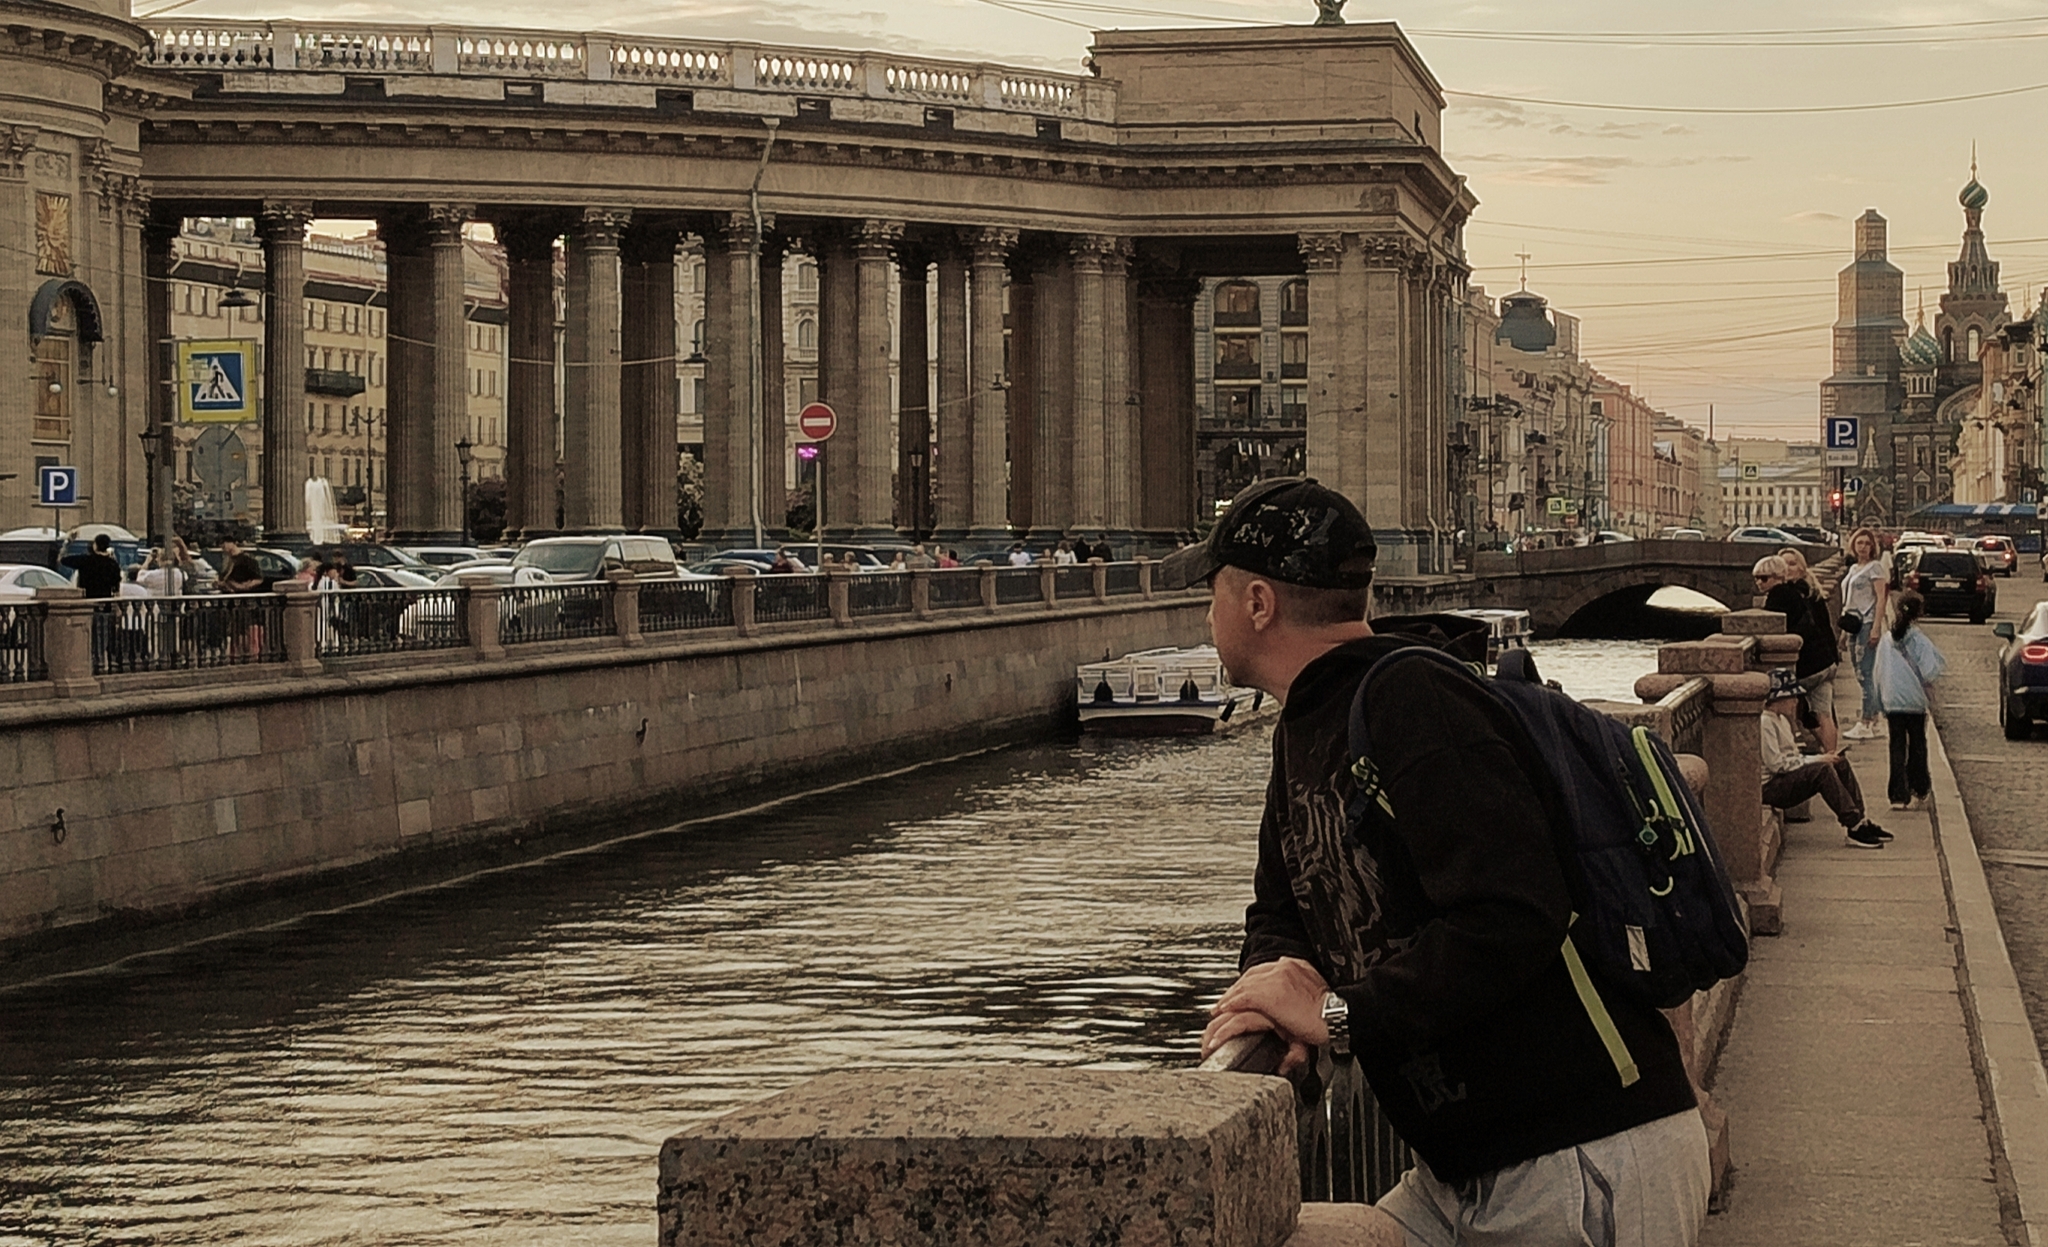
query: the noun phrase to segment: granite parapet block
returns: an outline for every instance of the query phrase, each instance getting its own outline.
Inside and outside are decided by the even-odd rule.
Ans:
[[[661,1151],[659,1202],[661,1247],[809,1247],[1047,1247],[1052,1244],[1143,1244],[1149,1247],[1279,1247],[1293,1234],[1300,1205],[1294,1096],[1283,1079],[1195,1072],[993,1069],[844,1072],[808,1081],[755,1105],[703,1122],[667,1140]]]

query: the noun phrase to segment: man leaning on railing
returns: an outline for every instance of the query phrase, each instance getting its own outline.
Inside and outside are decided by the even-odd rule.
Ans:
[[[1241,491],[1203,545],[1176,552],[1160,568],[1167,589],[1209,584],[1211,634],[1230,676],[1282,700],[1239,977],[1216,1005],[1203,1044],[1205,1056],[1235,1037],[1269,1030],[1288,1046],[1282,1069],[1303,1063],[1329,1037],[1322,1006],[1332,990],[1347,1004],[1350,1044],[1385,1114],[1416,1154],[1416,1163],[1383,1198],[1364,1243],[1426,1247],[1483,1241],[1498,1247],[1624,1242],[1684,1247],[1697,1241],[1710,1193],[1708,1142],[1675,1036],[1659,1010],[1612,992],[1602,1015],[1634,1061],[1623,1073],[1583,1000],[1562,950],[1574,914],[1547,807],[1506,712],[1448,664],[1404,661],[1374,679],[1366,705],[1379,794],[1395,816],[1349,827],[1345,807],[1363,783],[1350,772],[1349,722],[1354,695],[1373,664],[1404,645],[1435,642],[1458,653],[1453,622],[1366,621],[1377,545],[1361,513],[1346,497],[1304,478],[1275,478]]]

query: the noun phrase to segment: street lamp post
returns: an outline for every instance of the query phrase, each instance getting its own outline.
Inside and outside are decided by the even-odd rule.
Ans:
[[[165,544],[165,536],[158,531],[158,486],[156,463],[161,437],[160,431],[154,425],[137,433],[146,460],[146,495],[148,540],[153,547]]]
[[[470,476],[469,472],[474,448],[473,444],[465,434],[456,444],[460,473],[461,495],[461,544],[468,546],[470,538]]]

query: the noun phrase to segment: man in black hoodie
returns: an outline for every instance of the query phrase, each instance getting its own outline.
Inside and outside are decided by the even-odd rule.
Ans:
[[[1355,692],[1372,666],[1406,644],[1441,642],[1465,620],[1366,621],[1376,547],[1370,528],[1350,500],[1305,478],[1274,478],[1241,491],[1206,543],[1170,555],[1161,572],[1167,586],[1211,585],[1211,633],[1231,678],[1282,699],[1239,979],[1214,1008],[1203,1053],[1239,1034],[1270,1030],[1289,1044],[1289,1068],[1327,1039],[1323,1002],[1332,991],[1345,1003],[1352,1045],[1383,1109],[1420,1161],[1382,1201],[1381,1243],[1413,1245],[1693,1244],[1704,1218],[1709,1185],[1707,1142],[1677,1044],[1662,1014],[1609,990],[1590,1002],[1575,989],[1562,950],[1573,917],[1547,776],[1524,730],[1479,688],[1430,662],[1397,663],[1375,680],[1367,707],[1379,776],[1395,817],[1353,832],[1343,813],[1352,794],[1347,721]],[[1624,1041],[1634,1067],[1625,1071],[1596,1030],[1596,1008]],[[1463,637],[1476,655],[1484,637]]]

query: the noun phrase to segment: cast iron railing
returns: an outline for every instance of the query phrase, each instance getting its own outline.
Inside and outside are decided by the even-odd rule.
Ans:
[[[608,582],[573,583],[516,587],[508,589],[500,601],[500,640],[507,644],[613,635],[612,588]]]
[[[643,633],[676,631],[733,625],[731,583],[728,578],[720,580],[647,580],[639,583],[638,603],[640,628]]]
[[[1140,569],[1136,563],[1116,562],[1105,565],[1105,587],[1107,596],[1121,596],[1136,595],[1142,592]]]
[[[980,584],[981,573],[978,568],[934,570],[929,579],[929,605],[933,611],[980,607],[982,603]]]
[[[996,597],[998,604],[1018,604],[1043,600],[1039,568],[1035,565],[1028,567],[999,568],[996,573]]]
[[[115,599],[95,604],[92,619],[93,674],[99,675],[211,668],[283,661],[283,598],[275,593]]]
[[[36,602],[0,606],[0,684],[40,681],[48,678],[44,647],[46,608]]]
[[[346,589],[318,594],[317,653],[324,659],[409,651],[463,648],[470,643],[463,594],[460,589]]]
[[[848,578],[848,612],[855,617],[909,613],[911,609],[910,577],[907,573],[885,571],[853,575]]]
[[[1093,568],[1087,565],[1058,566],[1055,570],[1055,599],[1060,600],[1093,597]]]
[[[828,577],[819,573],[761,575],[755,579],[755,619],[761,623],[830,619]]]

